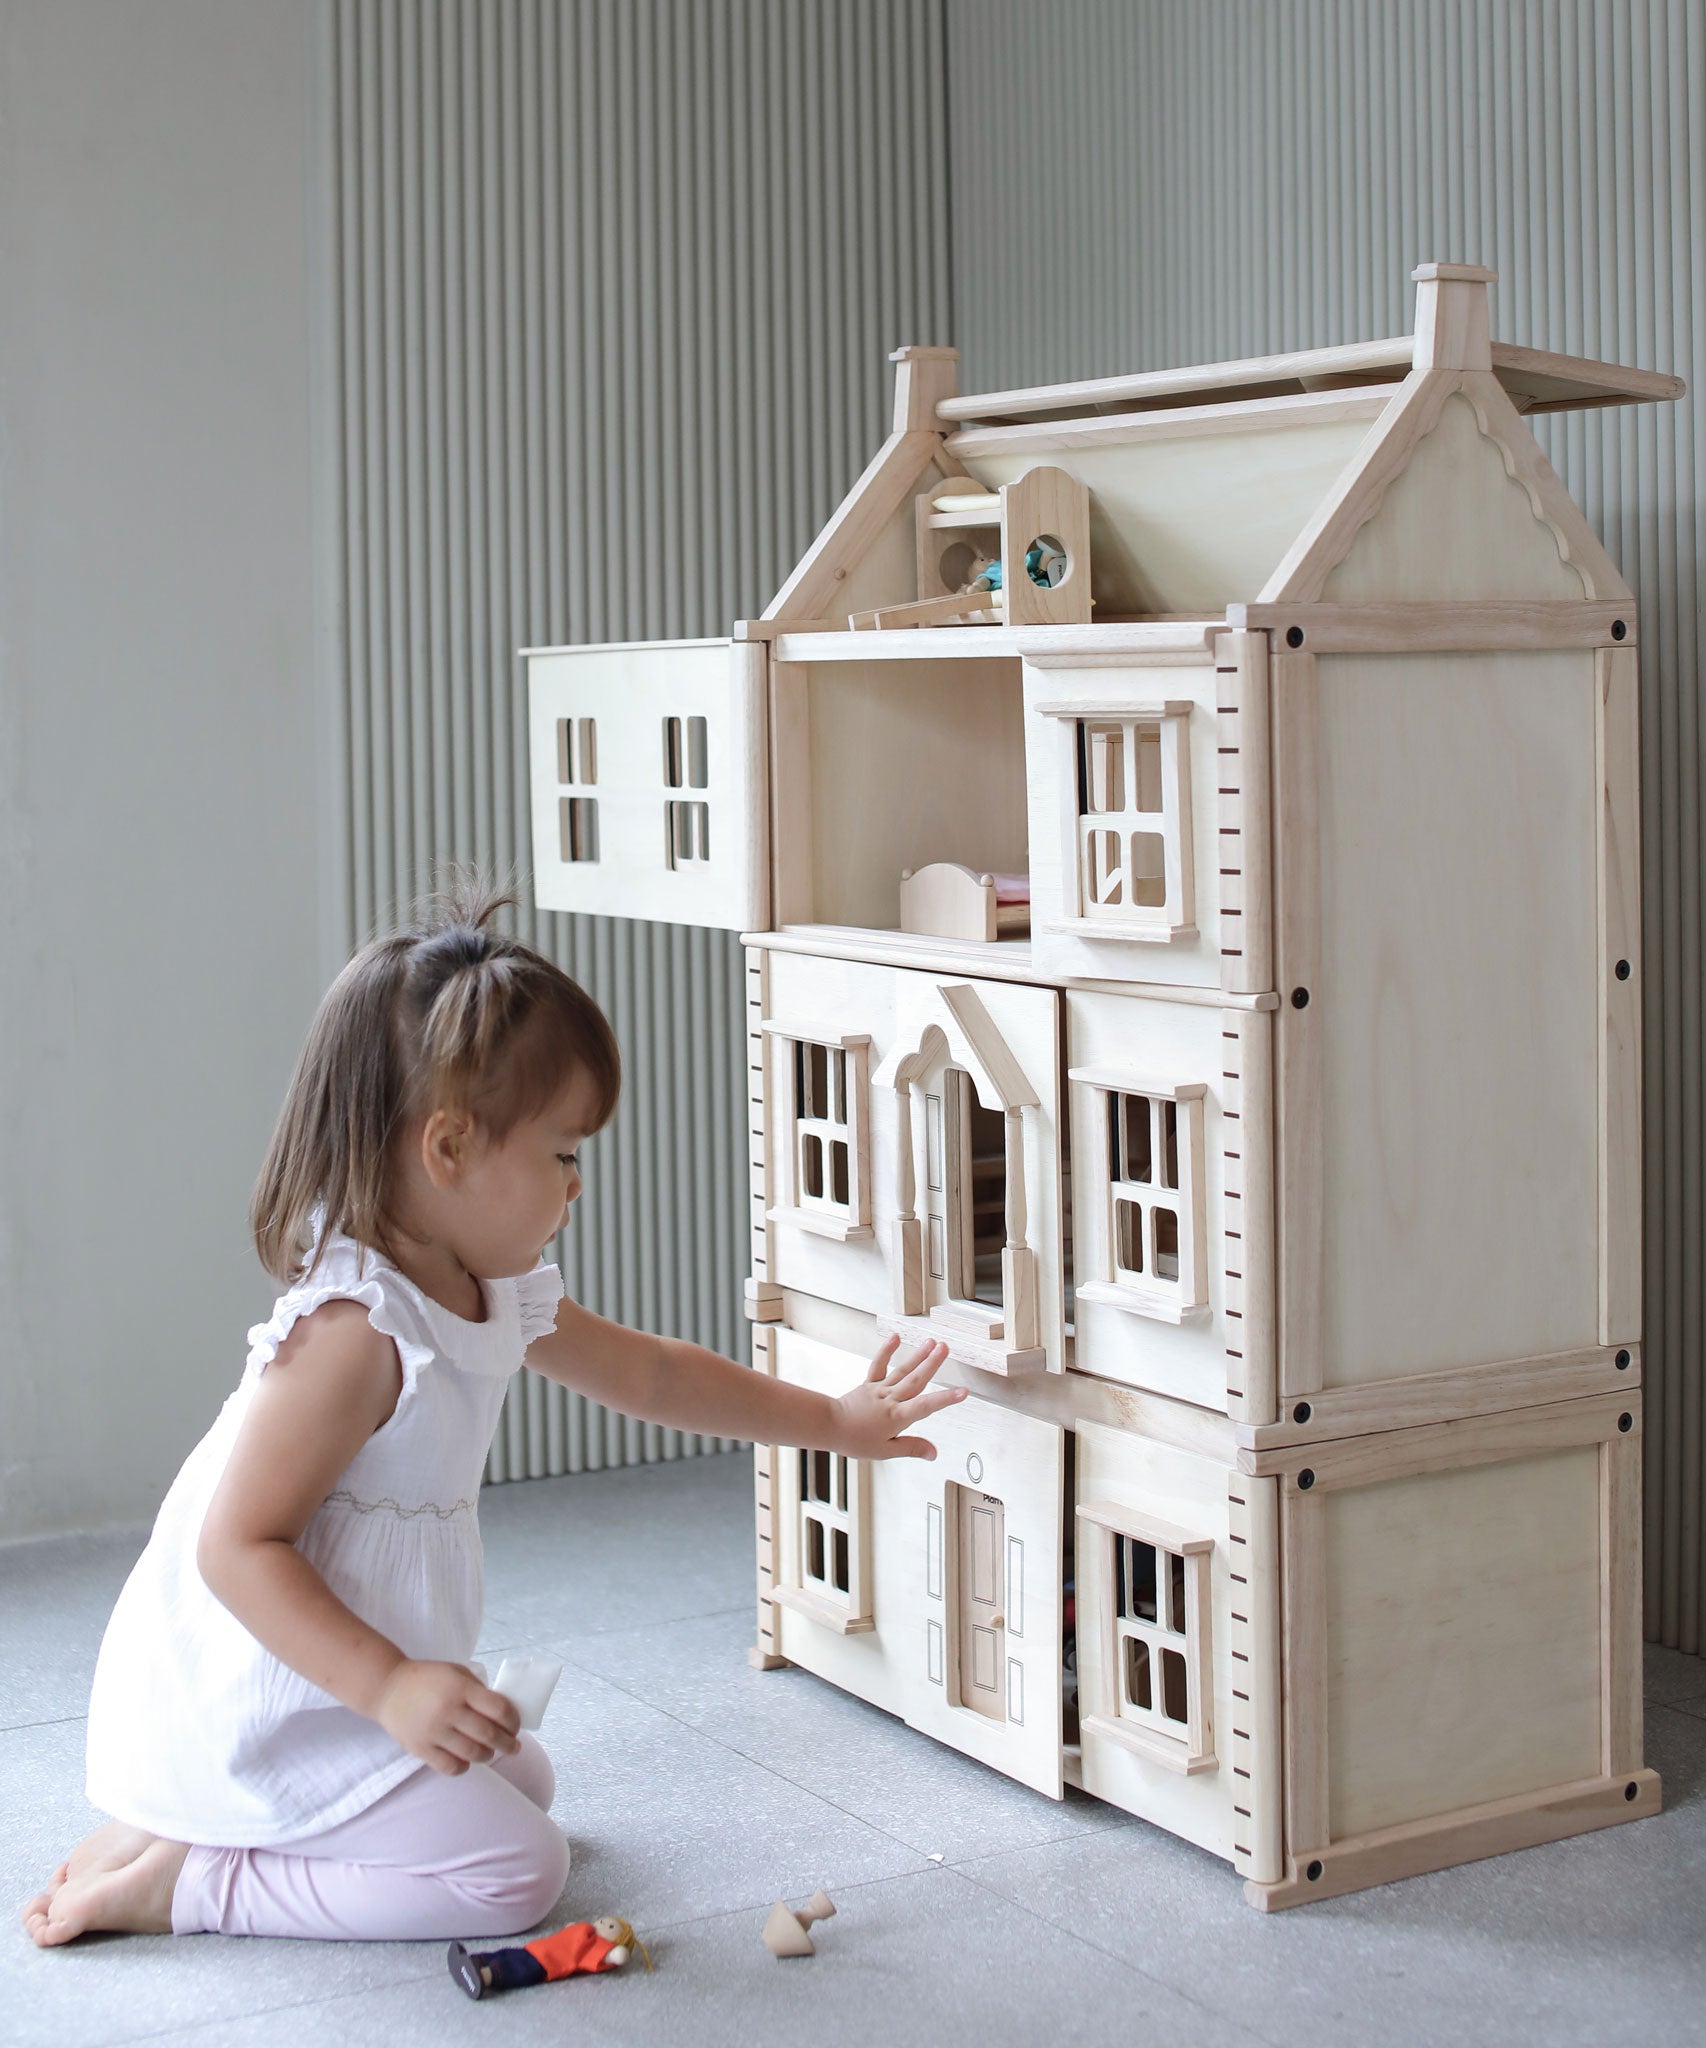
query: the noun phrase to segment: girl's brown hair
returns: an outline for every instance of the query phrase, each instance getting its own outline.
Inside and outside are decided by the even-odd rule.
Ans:
[[[490,927],[498,910],[514,901],[459,877],[411,930],[376,940],[355,956],[332,984],[313,1021],[255,1189],[250,1223],[262,1266],[282,1283],[312,1272],[327,1238],[341,1232],[391,1258],[397,1138],[410,1123],[438,1109],[465,1111],[489,1140],[500,1140],[521,1120],[541,1112],[577,1069],[589,1076],[595,1089],[594,1130],[613,1114],[622,1081],[619,1049],[607,1019],[578,983],[534,950]],[[324,1206],[320,1243],[311,1245],[313,1214]]]

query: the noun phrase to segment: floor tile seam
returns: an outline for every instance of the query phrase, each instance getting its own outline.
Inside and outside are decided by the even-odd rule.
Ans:
[[[53,1717],[13,1724],[0,1722],[0,1738],[12,1733],[24,1732],[31,1729],[82,1724],[87,1722],[87,1712]]]
[[[980,1879],[970,1869],[956,1869],[955,1873],[992,1898],[1002,1901],[1048,1929],[1051,1935],[1063,1936],[1206,2015],[1230,2025],[1264,2048],[1281,2048],[1279,2044],[1250,2026],[1242,2015],[1210,2004],[1083,1933]]]
[[[646,1621],[624,1624],[614,1628],[581,1630],[571,1636],[528,1633],[526,1639],[528,1647],[556,1650],[574,1641],[599,1641],[656,1628],[676,1627],[684,1622],[717,1619],[745,1611],[749,1603],[744,1599],[722,1608],[696,1608],[687,1614],[655,1617]],[[496,1647],[506,1647],[500,1642]]]
[[[767,1910],[763,1902],[718,1908],[706,1912],[689,1914],[674,1920],[658,1923],[653,1931],[656,1936],[663,1936]],[[865,1879],[852,1879],[835,1882],[835,1896],[838,1901],[886,1886],[910,1882],[930,1875],[943,1866],[929,1865],[925,1870],[896,1872]]]

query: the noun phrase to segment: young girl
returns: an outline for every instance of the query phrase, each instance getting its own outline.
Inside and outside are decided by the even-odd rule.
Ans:
[[[595,1316],[563,1295],[558,1271],[540,1258],[582,1189],[576,1151],[613,1113],[621,1075],[610,1025],[580,987],[535,952],[489,928],[499,901],[469,902],[421,928],[371,944],[338,977],[316,1016],[257,1187],[252,1221],[261,1262],[285,1286],[269,1321],[252,1329],[244,1378],[172,1486],[103,1639],[88,1717],[88,1797],[115,1818],[79,1844],[22,1915],[38,1946],[59,1945],[93,1929],[381,1939],[484,1937],[531,1927],[555,1907],[568,1872],[568,1846],[548,1816],[555,1781],[544,1751],[468,1664],[481,1624],[480,1475],[508,1382],[522,1362],[593,1399],[686,1431],[832,1449],[858,1458],[935,1455],[909,1428],[962,1395],[931,1385],[943,1346],[897,1363],[891,1338],[860,1385],[839,1400],[787,1385],[686,1342],[647,1336]]]

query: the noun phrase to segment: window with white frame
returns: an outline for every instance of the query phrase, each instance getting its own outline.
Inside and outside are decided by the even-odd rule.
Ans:
[[[1076,869],[1078,917],[1120,936],[1165,940],[1193,929],[1194,903],[1191,850],[1188,706],[1170,704],[1148,712],[1111,711],[1075,719],[1077,770]]]
[[[662,720],[664,785],[671,791],[686,789],[702,790],[708,787],[708,725],[705,716],[667,716]],[[710,860],[708,799],[672,796],[665,801],[666,857],[671,870],[689,863]]]
[[[1203,1183],[1203,1089],[1201,1083],[1165,1088],[1131,1082],[1115,1070],[1077,1069],[1070,1078],[1093,1089],[1096,1156],[1104,1163],[1104,1256],[1100,1280],[1078,1286],[1080,1294],[1172,1320],[1207,1304]]]
[[[868,1476],[860,1462],[830,1451],[803,1449],[788,1454],[779,1467],[783,1478],[781,1568],[774,1596],[784,1605],[839,1633],[863,1632],[873,1628],[865,1532],[868,1503]]]
[[[850,1461],[845,1455],[819,1450],[799,1451],[800,1472],[802,1553],[801,1563],[802,1584],[825,1597],[842,1602],[850,1601],[852,1589],[852,1543],[850,1493]]]
[[[1112,1504],[1092,1503],[1079,1508],[1080,1542],[1093,1561],[1091,1579],[1097,1611],[1089,1619],[1098,1632],[1092,1657],[1081,1640],[1080,1665],[1087,1682],[1081,1724],[1086,1738],[1105,1736],[1173,1767],[1190,1772],[1213,1765],[1212,1672],[1209,1638],[1212,1543]]]
[[[563,717],[556,720],[558,768],[560,857],[566,864],[598,861],[598,799],[587,793],[597,785],[596,719],[589,717]]]
[[[777,1043],[781,1086],[776,1092],[786,1150],[780,1203],[769,1212],[771,1218],[838,1239],[870,1235],[870,1194],[868,1185],[869,1037],[815,1039],[765,1027]]]
[[[844,1047],[801,1040],[794,1045],[795,1116],[794,1121],[796,1184],[800,1205],[816,1204],[846,1216],[852,1212],[852,1143],[848,1053]]]

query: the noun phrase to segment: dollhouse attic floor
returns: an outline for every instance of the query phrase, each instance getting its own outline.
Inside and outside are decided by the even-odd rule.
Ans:
[[[1059,1806],[986,1771],[802,1673],[749,1670],[751,1530],[749,1461],[727,1457],[488,1489],[482,1508],[488,1558],[487,1660],[522,1649],[566,1660],[543,1730],[575,1864],[553,1925],[611,1910],[631,1918],[658,1968],[513,1994],[472,2011],[447,1977],[442,1943],[330,1946],[281,1941],[109,1938],[37,1953],[12,1920],[0,1949],[0,2042],[74,2048],[145,2041],[231,2048],[453,2041],[750,2044],[784,2041],[1023,2044],[1408,2048],[1408,2044],[1669,2042],[1696,2039],[1706,2001],[1706,1661],[1648,1649],[1648,1759],[1664,1776],[1668,1809],[1655,1819],[1273,1917],[1250,1912],[1230,1869],[1188,1845],[1075,1794]],[[81,1796],[82,1718],[101,1628],[144,1531],[0,1546],[0,1858],[6,1898],[20,1901],[95,1818]],[[822,1884],[840,1907],[813,1959],[776,1964],[758,1940],[772,1898],[799,1901]]]

